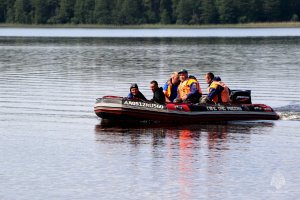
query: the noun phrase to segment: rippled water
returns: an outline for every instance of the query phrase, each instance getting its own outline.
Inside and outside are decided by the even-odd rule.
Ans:
[[[7,199],[194,199],[246,199],[296,199],[300,194],[298,190],[300,182],[299,170],[300,164],[298,157],[300,137],[300,89],[299,85],[300,41],[299,37],[257,38],[138,38],[23,38],[1,37],[0,42],[0,66],[1,70],[0,85],[0,199]],[[278,121],[234,122],[223,124],[211,124],[179,126],[104,124],[93,114],[93,106],[96,98],[105,95],[127,96],[129,84],[136,81],[144,95],[150,99],[151,93],[148,84],[153,78],[163,85],[171,71],[178,70],[182,65],[200,80],[202,88],[206,87],[203,77],[206,72],[211,71],[219,75],[233,89],[252,89],[253,103],[265,103],[275,108],[279,113],[282,119]]]

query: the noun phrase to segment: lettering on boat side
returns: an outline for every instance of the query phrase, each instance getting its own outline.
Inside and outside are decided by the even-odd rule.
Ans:
[[[242,108],[240,107],[224,107],[229,111],[242,111]]]
[[[213,106],[207,106],[207,110],[212,111],[218,111],[217,107]]]
[[[127,100],[123,102],[124,105],[128,105],[141,107],[152,108],[160,109],[164,109],[164,106],[159,104],[151,103],[144,102],[128,101]]]
[[[206,107],[208,111],[242,111],[242,108],[240,107],[234,107],[218,106],[208,106]]]

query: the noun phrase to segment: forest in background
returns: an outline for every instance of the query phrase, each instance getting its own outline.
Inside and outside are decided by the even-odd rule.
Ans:
[[[21,24],[90,24],[113,25],[128,25],[151,24],[185,24],[189,25],[196,24],[233,24],[242,23],[265,22],[299,21],[300,11],[300,0],[0,0],[0,23]]]

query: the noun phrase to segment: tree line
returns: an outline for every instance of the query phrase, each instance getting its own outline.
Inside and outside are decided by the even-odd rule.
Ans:
[[[227,24],[257,22],[299,21],[300,11],[300,0],[0,0],[0,23],[33,24],[103,24],[107,25],[111,24],[116,25],[153,24]]]

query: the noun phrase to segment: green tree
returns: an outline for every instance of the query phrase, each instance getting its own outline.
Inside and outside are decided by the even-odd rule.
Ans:
[[[216,6],[214,0],[202,0],[200,9],[201,11],[201,16],[200,18],[203,23],[208,24],[214,23],[218,23],[218,14]]]
[[[284,2],[288,1],[288,5],[286,9],[287,9],[286,14],[286,18],[289,20],[293,18],[293,20],[297,19],[296,15],[297,16],[300,17],[300,1],[298,0],[288,0],[284,1]]]
[[[123,24],[158,23],[167,24],[173,23],[186,24],[192,24],[203,23],[207,24],[216,23],[237,23],[267,21],[286,21],[290,20],[297,21],[300,15],[300,0],[0,0],[0,23],[33,23],[37,24],[54,23],[76,23]]]
[[[299,21],[299,18],[297,14],[294,14],[293,16],[292,14],[291,21],[295,22]]]
[[[15,8],[14,10],[15,1],[7,1],[6,7],[7,13],[5,18],[6,18],[5,22],[10,23],[14,23],[15,21]]]
[[[84,18],[83,22],[88,24],[92,24],[95,23],[94,15],[95,5],[95,0],[85,0],[84,3]]]
[[[59,0],[47,0],[46,10],[47,14],[45,14],[47,19],[47,23],[51,24],[56,23],[57,23],[59,10]]]
[[[190,0],[191,10],[190,10],[192,13],[192,17],[190,21],[189,20],[189,24],[199,24],[201,21],[201,11],[202,13],[201,6],[201,1],[197,0]]]
[[[180,0],[172,0],[172,22],[175,23],[176,23],[177,19],[177,11],[176,13],[178,5]]]
[[[263,0],[249,0],[249,5],[248,3],[249,8],[248,9],[248,13],[247,15],[249,20],[247,21],[252,22],[257,22],[262,21],[264,20],[263,7]]]
[[[194,5],[193,5],[191,0],[180,0],[178,3],[176,10],[176,19],[177,17],[176,23],[179,24],[189,24],[192,19],[194,12],[194,8],[193,10]]]
[[[7,13],[7,4],[6,0],[0,0],[0,23],[1,23],[5,22]]]
[[[142,14],[144,14],[141,12],[142,8],[141,1],[137,0],[117,0],[117,3],[115,9],[113,10],[114,22],[117,24],[124,25],[135,24],[139,24],[143,22]]]
[[[160,10],[160,4],[159,0],[143,0],[144,13],[145,17],[145,22],[148,23],[156,23],[160,21],[159,16]]]
[[[26,18],[25,7],[24,0],[16,0],[14,6],[15,13],[14,18],[14,22],[19,23],[26,23]]]
[[[160,3],[160,23],[164,24],[168,24],[172,23],[172,1],[170,0],[161,0]]]
[[[17,23],[26,24],[31,23],[32,15],[31,17],[32,11],[31,13],[32,9],[31,4],[29,0],[16,0],[14,6],[14,22]]]
[[[291,11],[292,11],[290,7],[291,1],[292,0],[280,0],[280,8],[281,14],[280,19],[286,21],[291,19]]]
[[[236,23],[236,14],[235,9],[234,0],[219,0],[217,5],[218,5],[219,18],[220,22],[224,24],[227,23]]]
[[[115,2],[110,0],[99,0],[95,2],[95,8],[94,12],[95,22],[101,24],[111,24],[113,20],[112,17],[112,9],[115,4]]]
[[[280,14],[280,0],[265,0],[263,6],[264,12],[264,16],[266,21],[275,21],[279,20]]]
[[[43,24],[47,22],[47,17],[48,19],[47,12],[47,6],[46,1],[42,0],[32,0],[32,9],[31,14],[33,19],[32,20],[33,23],[38,24]]]
[[[74,17],[72,18],[72,22],[76,24],[83,23],[84,23],[84,0],[76,0],[74,8]]]
[[[75,0],[59,0],[59,6],[58,15],[56,17],[56,23],[69,23],[73,17],[74,15],[74,8]]]

